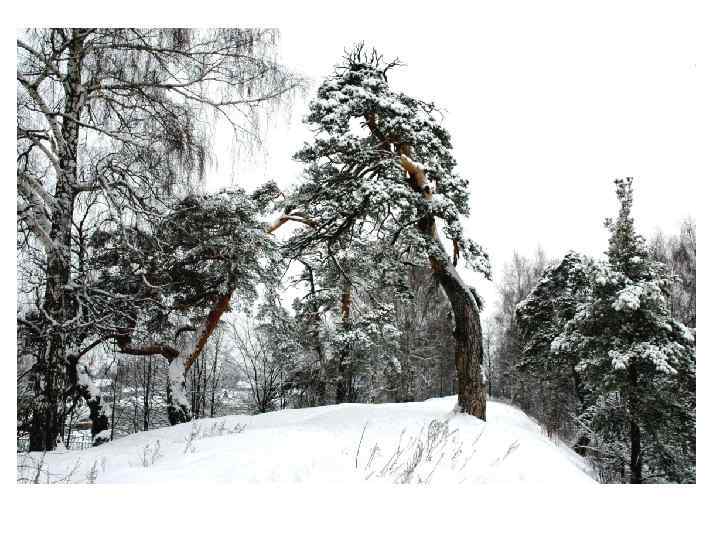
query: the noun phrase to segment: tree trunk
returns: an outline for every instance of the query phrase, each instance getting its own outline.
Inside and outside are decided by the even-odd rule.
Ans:
[[[150,425],[151,399],[153,388],[153,362],[147,362],[147,373],[143,369],[143,374],[145,378],[143,401],[143,430],[148,432]]]
[[[78,307],[68,286],[71,280],[71,238],[77,176],[77,159],[79,135],[79,124],[70,118],[79,118],[84,97],[81,78],[83,55],[83,37],[74,29],[67,62],[67,80],[63,119],[61,130],[62,140],[56,142],[60,172],[57,177],[50,237],[52,244],[47,252],[46,286],[43,309],[48,318],[47,323],[49,330],[44,349],[40,353],[31,375],[35,392],[30,433],[30,451],[53,450],[61,432],[64,418],[64,397],[69,369],[76,369],[68,364],[67,353],[73,345],[69,341],[73,338],[64,324],[74,318]]]
[[[482,367],[483,355],[482,333],[479,308],[473,294],[458,275],[455,269],[447,258],[443,261],[431,256],[431,263],[434,271],[453,308],[455,326],[454,333],[456,344],[455,357],[458,385],[458,404],[461,411],[481,419],[486,420],[486,394],[485,390],[486,382]]]
[[[69,354],[68,359],[69,368],[67,386],[75,391],[73,398],[75,404],[80,399],[84,399],[90,411],[92,446],[98,446],[110,440],[110,423],[100,390],[95,385],[86,366],[80,363],[77,355]],[[72,417],[69,422],[72,423]]]
[[[210,408],[210,417],[213,418],[215,413],[215,397],[217,389],[218,383],[217,365],[220,345],[219,343],[216,343],[215,352],[213,360],[211,375],[211,385]]]
[[[140,356],[162,355],[169,362],[166,389],[167,393],[167,403],[168,419],[171,425],[187,422],[192,419],[192,409],[186,393],[186,380],[188,372],[204,349],[209,339],[217,328],[223,314],[229,310],[229,304],[235,289],[231,287],[227,292],[219,296],[208,314],[202,331],[196,331],[193,338],[180,350],[167,344],[153,343],[136,345],[132,343],[131,331],[114,336],[121,352],[125,354]]]
[[[317,357],[318,367],[316,380],[312,390],[315,395],[311,397],[313,405],[327,405],[325,395],[325,380],[326,376],[325,369],[325,355],[322,340],[320,336],[321,321],[320,314],[320,307],[317,298],[313,269],[311,265],[301,260],[299,261],[306,267],[310,289],[311,306],[313,311],[310,317],[311,338]]]
[[[179,357],[174,359],[170,362],[168,370],[167,389],[167,404],[168,420],[171,425],[188,422],[192,419],[191,409],[186,394],[186,373],[183,367],[182,359]]]
[[[117,396],[118,386],[120,386],[121,392],[123,387],[122,378],[118,382],[118,373],[121,373],[119,369],[118,370],[113,378],[113,399],[111,412],[110,427],[110,440],[114,439],[115,428],[116,422],[116,413],[118,402]]]
[[[92,394],[85,389],[83,394],[90,412],[91,426],[92,445],[97,446],[109,441],[111,437],[110,428],[110,423],[100,394]]]
[[[628,368],[628,374],[630,385],[630,390],[628,402],[628,406],[630,419],[630,442],[631,446],[630,467],[631,478],[629,483],[636,484],[642,484],[642,478],[641,434],[639,425],[637,421],[638,415],[637,393],[638,387],[638,376],[636,367],[631,364]]]
[[[640,430],[638,425],[635,421],[631,421],[630,433],[631,441],[631,461],[630,465],[631,471],[631,484],[642,484],[642,464],[641,449]]]
[[[351,361],[351,347],[346,338],[342,347],[338,354],[338,373],[336,391],[336,403],[342,403],[349,402],[352,398],[352,372],[350,363]],[[349,331],[351,327],[350,314],[350,310],[352,299],[352,295],[351,284],[346,280],[344,284],[343,291],[341,298],[341,323],[343,332]]]
[[[167,399],[168,418],[171,425],[188,422],[192,419],[191,407],[186,394],[186,378],[188,372],[204,349],[209,339],[216,329],[222,316],[229,308],[230,301],[234,292],[234,288],[230,288],[227,292],[219,297],[209,313],[202,331],[197,339],[193,341],[192,346],[187,354],[180,354],[171,360],[168,370]]]
[[[418,223],[419,230],[429,238],[431,249],[429,255],[432,270],[439,281],[452,306],[455,324],[454,335],[456,343],[455,359],[458,387],[458,404],[460,411],[484,420],[486,419],[486,379],[483,369],[483,347],[479,305],[476,296],[460,277],[450,260],[438,238],[433,214],[429,211]],[[432,199],[432,192],[428,184],[423,168],[411,160],[406,153],[401,153],[401,164],[409,175],[413,189],[422,194],[428,204]]]

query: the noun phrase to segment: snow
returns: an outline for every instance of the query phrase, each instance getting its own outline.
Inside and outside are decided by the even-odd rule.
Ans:
[[[628,365],[633,358],[649,360],[652,363],[657,371],[670,375],[674,375],[678,372],[669,362],[670,359],[669,354],[675,349],[672,345],[662,347],[652,343],[644,342],[639,342],[634,344],[624,351],[610,350],[608,354],[614,369],[626,369]],[[682,352],[677,353],[682,355]]]
[[[109,441],[111,436],[111,430],[106,429],[106,430],[101,431],[98,433],[93,437],[93,441],[99,440],[103,439],[101,440]]]
[[[643,291],[642,287],[635,285],[631,285],[620,291],[620,292],[616,300],[613,304],[613,308],[618,311],[624,311],[622,310],[633,311],[639,309],[641,301],[641,298]]]
[[[455,411],[456,396],[415,403],[389,404],[347,404],[280,411],[253,416],[242,415],[200,420],[195,422],[131,435],[94,448],[74,451],[59,450],[47,453],[17,454],[18,477],[33,478],[32,465],[43,460],[41,481],[67,481],[75,483],[153,483],[198,482],[226,483],[305,482],[356,482],[457,484],[462,483],[594,483],[591,467],[564,444],[547,439],[539,425],[515,407],[494,401],[488,401],[488,423]]]
[[[614,369],[626,369],[631,357],[626,351],[625,353],[615,350],[608,351],[608,356],[610,357],[612,365]]]

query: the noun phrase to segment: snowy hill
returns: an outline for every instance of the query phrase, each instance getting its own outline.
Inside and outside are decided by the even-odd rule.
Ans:
[[[390,404],[348,404],[282,411],[253,416],[227,416],[135,434],[98,447],[79,451],[61,451],[18,455],[18,482],[39,476],[39,482],[157,483],[178,482],[328,482],[473,483],[513,482],[594,483],[589,465],[567,447],[544,436],[539,425],[513,406],[492,401],[487,404],[488,423],[454,411],[455,396],[416,403]]]

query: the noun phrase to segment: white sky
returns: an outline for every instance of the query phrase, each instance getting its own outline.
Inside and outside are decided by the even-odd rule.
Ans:
[[[391,85],[422,99],[434,101],[446,111],[446,125],[452,134],[460,173],[470,178],[472,214],[466,225],[474,238],[488,249],[497,278],[514,249],[529,255],[540,243],[551,256],[560,256],[569,249],[601,256],[608,238],[602,220],[616,213],[613,179],[622,175],[635,177],[635,218],[640,231],[648,235],[658,228],[675,233],[682,218],[695,213],[702,186],[716,179],[708,159],[717,148],[707,136],[709,130],[717,134],[717,125],[710,126],[711,87],[705,83],[710,71],[707,35],[696,27],[702,20],[690,11],[635,10],[573,11],[571,4],[557,10],[504,3],[496,9],[476,8],[462,17],[452,11],[419,25],[407,20],[407,27],[362,25],[347,27],[303,19],[303,25],[280,24],[283,61],[313,80],[309,95],[355,41],[363,40],[388,57],[398,57],[407,65],[391,74]],[[226,183],[230,177],[245,186],[273,177],[284,187],[297,179],[300,168],[289,157],[309,135],[301,123],[306,101],[299,99],[290,118],[285,117],[267,134],[266,161],[229,170],[221,164],[210,176],[209,187]],[[464,273],[490,302],[494,302],[494,285]],[[410,39],[412,28],[418,28],[422,39]]]

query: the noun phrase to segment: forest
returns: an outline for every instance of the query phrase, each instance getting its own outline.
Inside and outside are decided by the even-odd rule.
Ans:
[[[17,32],[17,467],[24,456],[101,447],[143,432],[210,419],[346,404],[409,404],[453,395],[454,412],[493,425],[492,403],[520,408],[556,445],[564,445],[587,463],[594,480],[604,483],[696,483],[696,224],[690,215],[675,230],[642,236],[654,223],[635,223],[633,177],[607,178],[606,190],[617,198],[614,216],[597,215],[597,228],[605,227],[607,243],[602,257],[567,249],[562,257],[549,256],[540,244],[532,254],[516,250],[510,261],[493,261],[483,245],[484,231],[468,227],[471,191],[481,188],[482,179],[461,176],[441,105],[407,94],[393,83],[397,70],[413,68],[361,42],[337,53],[337,62],[316,87],[278,57],[279,31],[271,29],[39,28]],[[212,149],[216,125],[230,131],[239,152],[256,152],[263,119],[295,106],[304,91],[312,94],[303,116],[311,138],[287,153],[303,167],[302,177],[210,190],[204,180],[211,165],[225,157]],[[469,275],[491,281],[498,301],[485,301]],[[430,424],[448,437],[448,424]]]

